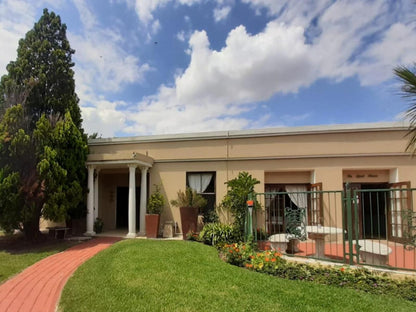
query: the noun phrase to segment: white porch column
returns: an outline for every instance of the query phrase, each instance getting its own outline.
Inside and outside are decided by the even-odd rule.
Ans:
[[[98,169],[95,169],[95,173],[94,190],[94,222],[98,216],[98,211],[99,207],[98,204],[98,200],[99,190],[98,192],[99,186],[99,175],[100,169],[96,168]]]
[[[129,170],[129,191],[128,212],[128,232],[127,236],[128,238],[132,238],[136,237],[136,192],[135,173],[137,165],[133,164],[129,165],[128,164]]]
[[[139,235],[144,236],[146,235],[145,223],[145,219],[147,202],[147,173],[148,167],[142,167],[141,170],[141,176],[140,197],[140,222]]]
[[[90,165],[88,165],[88,187],[87,208],[87,230],[85,234],[91,236],[95,235],[95,233],[93,229],[94,221],[94,166]]]

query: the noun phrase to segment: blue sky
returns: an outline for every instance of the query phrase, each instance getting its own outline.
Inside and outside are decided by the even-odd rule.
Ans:
[[[84,121],[83,126],[88,133],[97,132],[104,137],[292,126],[391,121],[400,119],[408,104],[399,94],[400,85],[391,72],[396,65],[412,66],[416,59],[416,3],[412,0],[286,0],[71,0],[46,0],[40,1],[0,0],[0,75],[6,74],[6,64],[16,58],[17,43],[39,18],[44,7],[59,14],[68,29],[68,39],[76,52],[73,58],[77,93],[79,97]]]

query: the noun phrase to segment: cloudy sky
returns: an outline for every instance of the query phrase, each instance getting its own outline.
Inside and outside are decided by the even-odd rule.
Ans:
[[[67,26],[70,44],[74,50],[76,90],[80,100],[85,129],[88,133],[97,132],[104,137],[292,126],[390,121],[399,120],[408,103],[399,96],[399,84],[392,74],[393,68],[398,65],[411,66],[416,60],[416,2],[412,0],[154,0],[38,0],[0,0],[0,75],[5,74],[8,62],[15,59],[18,41],[40,17],[45,6],[59,15]]]

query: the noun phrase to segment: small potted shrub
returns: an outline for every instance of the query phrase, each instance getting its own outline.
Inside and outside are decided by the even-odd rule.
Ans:
[[[186,239],[187,233],[190,232],[196,232],[197,228],[198,217],[199,209],[205,207],[207,203],[205,199],[194,190],[190,188],[186,188],[186,190],[184,191],[179,190],[177,194],[177,199],[170,201],[172,205],[180,208],[180,212],[181,220],[182,227],[183,239]]]
[[[157,185],[155,185],[155,191],[149,198],[147,208],[147,213],[145,217],[146,219],[146,236],[149,238],[157,238],[159,230],[160,215],[163,210],[165,204],[165,200],[163,196],[160,191],[160,187]]]
[[[102,219],[97,217],[94,223],[94,232],[98,234],[102,232],[103,226],[104,224]]]

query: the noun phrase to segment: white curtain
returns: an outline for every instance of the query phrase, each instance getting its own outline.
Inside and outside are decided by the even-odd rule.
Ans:
[[[288,191],[288,195],[293,203],[299,208],[307,208],[307,189],[306,185],[286,185],[285,187],[287,193]]]
[[[206,173],[198,174],[200,173],[196,174],[188,174],[188,181],[189,187],[190,187],[199,193],[204,193],[207,188],[209,185],[214,174],[210,173]]]
[[[308,215],[307,208],[307,186],[305,185],[286,185],[285,188],[288,193],[288,195],[293,203],[300,209],[304,209],[305,210],[305,214],[304,223],[306,226],[308,218],[307,213]]]

